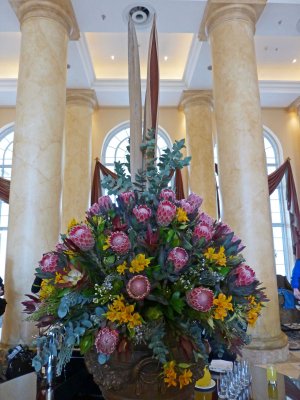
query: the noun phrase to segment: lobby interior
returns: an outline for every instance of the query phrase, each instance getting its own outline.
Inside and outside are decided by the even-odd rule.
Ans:
[[[250,330],[253,340],[242,354],[257,364],[278,363],[278,371],[296,378],[300,376],[300,362],[297,350],[291,353],[286,335],[281,330],[276,275],[284,275],[290,281],[295,260],[285,195],[285,182],[270,198],[266,177],[289,158],[298,195],[300,189],[300,1],[296,0],[140,0],[88,0],[0,0],[0,131],[1,177],[11,180],[9,206],[4,201],[0,202],[0,276],[4,277],[6,306],[1,332],[2,353],[20,343],[29,345],[37,331],[33,323],[27,321],[21,303],[30,292],[35,269],[43,253],[51,250],[71,219],[84,220],[85,210],[89,207],[92,179],[96,158],[110,169],[115,159],[122,159],[130,130],[130,116],[128,86],[127,29],[129,13],[135,16],[141,66],[142,97],[145,98],[148,43],[153,14],[157,20],[160,80],[158,126],[160,146],[169,146],[174,140],[186,139],[186,155],[192,156],[191,166],[183,171],[184,193],[195,192],[204,198],[202,209],[215,218],[221,217],[244,240],[246,258],[265,287],[269,300],[256,327]],[[218,166],[219,210],[217,202],[215,162]]]

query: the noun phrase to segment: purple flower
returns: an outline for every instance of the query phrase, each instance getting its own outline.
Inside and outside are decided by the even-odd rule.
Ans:
[[[210,289],[202,287],[198,287],[193,289],[186,294],[186,298],[187,302],[190,306],[192,308],[198,311],[205,312],[209,311],[213,305],[213,302],[214,294]]]
[[[134,202],[135,198],[134,193],[135,192],[130,191],[126,192],[120,193],[119,197],[121,198],[126,205],[128,205],[131,201],[132,199]]]
[[[209,227],[212,227],[214,223],[214,222],[213,218],[208,215],[207,213],[203,212],[202,211],[199,215],[199,220],[201,223],[201,225],[205,225]]]
[[[148,206],[144,205],[138,205],[140,206],[136,206],[133,210],[133,213],[135,216],[138,222],[146,222],[151,216],[151,210]]]
[[[247,265],[243,263],[235,270],[235,274],[237,275],[236,284],[236,286],[245,286],[249,285],[254,282],[256,278],[255,273],[252,269],[252,268]]]
[[[117,252],[115,253],[123,254],[127,253],[131,246],[128,236],[123,232],[119,231],[117,231],[110,234],[109,241],[110,245],[113,251]]]
[[[44,272],[48,272],[53,273],[56,271],[57,267],[58,259],[58,255],[50,252],[45,254],[44,254],[42,258],[39,262],[41,269]]]
[[[194,211],[200,207],[204,199],[194,193],[192,193],[188,196],[187,201],[187,202],[191,204],[193,208],[193,212]]]
[[[241,240],[238,236],[234,235],[232,239],[232,243],[235,244],[237,242],[241,242],[238,245],[237,252],[238,252],[242,251],[245,247],[241,241]]]
[[[198,239],[205,238],[206,241],[210,241],[212,239],[213,233],[212,227],[210,226],[200,224],[196,225],[192,236]]]
[[[142,300],[150,293],[151,287],[150,283],[147,277],[142,275],[137,275],[132,278],[129,281],[126,287],[127,292],[130,297],[136,300]]]
[[[164,200],[159,203],[156,216],[157,221],[158,225],[162,226],[166,226],[170,224],[174,218],[176,214],[177,208],[176,210],[176,205],[167,200]]]
[[[117,330],[112,330],[106,327],[101,329],[100,329],[98,333],[95,341],[95,345],[98,353],[101,353],[107,355],[112,354],[115,350],[116,349],[119,338],[119,334]]]
[[[72,227],[69,233],[69,239],[77,246],[83,251],[87,251],[92,249],[95,243],[95,240],[92,233],[90,229],[87,225],[83,224],[79,225],[76,225]]]
[[[176,196],[173,190],[166,188],[168,189],[163,189],[160,194],[159,197],[160,199],[164,200],[168,200],[175,201],[176,197]]]
[[[193,205],[186,200],[185,199],[181,199],[183,200],[180,200],[179,205],[187,214],[191,214],[194,210],[194,209]]]
[[[188,254],[185,249],[184,249],[180,247],[174,247],[170,252],[168,256],[168,260],[173,262],[175,272],[178,272],[187,264],[188,260]]]
[[[105,196],[103,196],[99,197],[98,201],[98,205],[99,205],[101,211],[108,211],[112,206],[112,202],[111,198],[107,195]]]
[[[97,215],[100,211],[100,207],[98,203],[95,203],[88,209],[87,214],[91,216]]]

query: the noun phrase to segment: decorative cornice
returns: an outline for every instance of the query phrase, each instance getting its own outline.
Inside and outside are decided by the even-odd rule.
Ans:
[[[91,89],[67,89],[66,97],[66,101],[68,105],[80,105],[87,106],[94,109],[98,107],[98,103],[95,91]]]
[[[212,91],[208,90],[187,90],[183,91],[179,106],[179,110],[181,110],[185,111],[185,109],[191,106],[199,106],[204,105],[209,106],[212,110],[213,106],[213,102]]]
[[[191,82],[198,64],[201,52],[202,45],[203,43],[198,40],[197,34],[194,34],[188,57],[187,56],[187,61],[185,69],[183,76],[183,81],[184,81],[187,88],[190,87]]]
[[[287,111],[290,112],[296,112],[300,117],[300,96],[298,97],[287,107]]]
[[[82,34],[80,38],[76,43],[76,46],[80,57],[81,63],[82,63],[88,84],[87,86],[92,86],[92,84],[96,79],[96,78],[92,61],[91,56],[89,51],[85,34]]]
[[[68,35],[71,40],[78,40],[80,36],[80,32],[72,5],[70,0],[9,0],[9,1],[17,16],[20,22],[21,26],[23,22],[30,18],[43,18],[52,19],[61,23],[61,25],[65,28]]]
[[[255,33],[255,25],[266,4],[266,0],[249,0],[242,3],[238,3],[232,0],[210,0],[207,4],[205,9],[198,36],[200,41],[206,41],[213,30],[219,25],[227,21],[237,20],[247,21]]]

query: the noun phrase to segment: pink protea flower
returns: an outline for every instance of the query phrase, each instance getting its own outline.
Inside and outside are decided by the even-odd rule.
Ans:
[[[148,206],[144,205],[138,205],[140,206],[136,206],[133,210],[133,213],[135,216],[138,222],[146,222],[151,216],[151,210]]]
[[[126,288],[128,295],[132,298],[136,300],[141,300],[143,299],[150,293],[151,287],[150,283],[147,277],[143,275],[137,275],[132,278],[131,278],[127,284]]]
[[[212,229],[211,227],[206,225],[199,224],[197,225],[196,225],[194,229],[193,236],[194,237],[198,239],[204,238],[207,240],[205,241],[210,241],[212,239],[213,233]]]
[[[128,236],[123,232],[119,231],[114,231],[109,237],[109,242],[112,249],[112,250],[116,252],[116,253],[123,254],[127,253],[131,246]]]
[[[176,205],[167,200],[164,200],[159,203],[156,216],[157,221],[158,225],[162,226],[166,226],[170,224],[174,218],[176,214]]]
[[[42,258],[39,262],[40,267],[43,272],[48,272],[52,273],[56,271],[57,267],[58,259],[58,255],[57,255],[53,253],[45,253]]]
[[[227,223],[220,222],[222,223],[217,224],[215,231],[214,238],[218,239],[220,237],[229,234],[233,232],[229,225],[225,224]]]
[[[95,243],[95,240],[90,229],[87,225],[83,224],[79,225],[76,225],[72,227],[69,233],[69,239],[77,246],[83,251],[87,251],[92,249]]]
[[[88,209],[87,214],[91,216],[97,215],[100,211],[100,207],[98,203],[95,203]]]
[[[100,210],[103,210],[108,211],[112,206],[112,202],[111,198],[107,195],[99,197],[98,202],[98,204],[100,208]]]
[[[198,287],[193,289],[186,294],[186,300],[190,307],[198,311],[205,312],[209,311],[210,309],[213,305],[214,293],[210,289],[202,287]]]
[[[184,209],[184,212],[185,210],[187,214],[191,214],[194,210],[194,209],[193,205],[186,200],[184,199],[183,199],[179,202],[179,206]]]
[[[61,253],[67,250],[68,249],[66,245],[63,243],[60,242],[56,244],[55,247],[55,251],[59,252],[60,253]]]
[[[214,222],[213,218],[208,215],[207,213],[203,212],[202,211],[199,215],[199,220],[201,223],[201,225],[205,225],[209,227],[212,227],[214,223]]]
[[[107,355],[112,354],[115,350],[118,342],[119,336],[119,334],[117,330],[112,330],[107,327],[103,327],[105,328],[100,329],[98,333],[95,341],[95,345],[98,353],[101,353]]]
[[[234,235],[232,239],[232,243],[236,243],[236,242],[240,241],[240,243],[238,245],[237,251],[239,252],[243,250],[245,247],[241,241],[241,240],[238,236]]]
[[[119,195],[122,200],[123,200],[126,205],[128,205],[130,202],[132,200],[130,199],[135,200],[134,192],[130,191],[126,192],[124,192]]]
[[[166,188],[168,189],[163,189],[160,194],[159,197],[160,199],[167,200],[175,201],[176,197],[176,196],[173,190]]]
[[[187,200],[192,206],[194,211],[200,207],[203,201],[203,198],[194,193],[192,193],[188,196]]]
[[[249,285],[254,282],[256,278],[255,273],[252,269],[252,268],[247,265],[243,263],[235,270],[235,274],[237,275],[236,284],[236,286],[245,286]]]
[[[174,247],[170,252],[168,256],[168,260],[173,262],[175,272],[178,272],[187,264],[188,260],[188,254],[185,249],[184,249],[180,247]]]

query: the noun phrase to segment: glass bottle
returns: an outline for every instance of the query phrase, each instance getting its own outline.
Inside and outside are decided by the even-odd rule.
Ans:
[[[268,384],[268,399],[271,400],[278,400],[278,391],[276,383],[275,384],[269,383]]]

